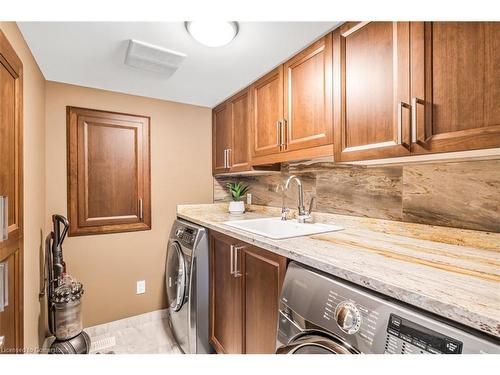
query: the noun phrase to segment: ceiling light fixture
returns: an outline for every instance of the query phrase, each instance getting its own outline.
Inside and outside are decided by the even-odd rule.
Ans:
[[[185,23],[187,30],[192,37],[200,43],[210,47],[220,47],[228,44],[234,39],[238,32],[238,24],[235,22],[224,22],[202,21],[191,21]]]

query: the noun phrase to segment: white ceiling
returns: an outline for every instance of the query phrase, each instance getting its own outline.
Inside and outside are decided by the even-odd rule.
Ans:
[[[47,80],[55,81],[202,106],[212,107],[267,72],[328,31],[336,27],[341,22],[240,22],[238,36],[229,44],[219,48],[206,47],[193,40],[186,30],[183,22],[19,22],[19,26],[34,56]],[[187,54],[187,58],[170,78],[164,78],[161,74],[137,69],[123,64],[130,38]]]

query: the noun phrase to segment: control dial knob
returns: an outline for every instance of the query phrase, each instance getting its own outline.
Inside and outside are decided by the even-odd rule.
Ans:
[[[335,311],[335,319],[338,325],[342,330],[348,334],[355,334],[360,329],[361,323],[361,315],[359,311],[355,305],[350,302],[344,301],[338,305]]]

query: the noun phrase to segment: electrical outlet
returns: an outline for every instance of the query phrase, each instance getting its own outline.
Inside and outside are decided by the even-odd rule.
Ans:
[[[145,280],[139,280],[138,282],[137,280],[136,293],[137,294],[144,294],[146,290],[146,285]]]

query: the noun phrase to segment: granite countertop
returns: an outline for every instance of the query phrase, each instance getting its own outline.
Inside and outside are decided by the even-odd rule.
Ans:
[[[500,234],[426,225],[332,214],[315,213],[313,221],[340,225],[346,229],[337,232],[280,240],[275,240],[226,226],[223,222],[230,220],[238,220],[274,216],[280,216],[280,208],[251,205],[244,215],[230,215],[227,211],[227,202],[217,204],[179,205],[177,209],[178,217],[229,235],[239,240],[252,244],[381,293],[494,336],[500,337]]]

